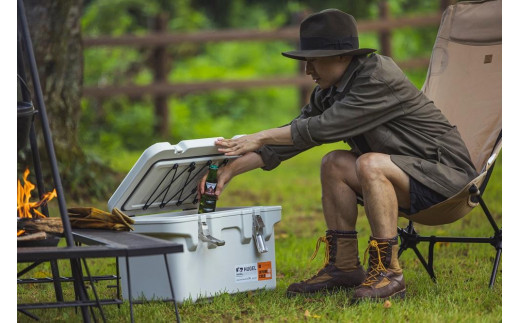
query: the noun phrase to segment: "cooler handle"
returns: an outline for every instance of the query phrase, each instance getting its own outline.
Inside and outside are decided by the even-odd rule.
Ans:
[[[208,242],[210,245],[223,246],[225,245],[225,241],[216,238],[211,235],[210,234],[208,226],[206,220],[206,215],[204,214],[199,214],[198,229],[198,234],[199,240],[203,241],[204,242]]]
[[[255,238],[255,242],[257,250],[260,253],[264,253],[268,252],[268,248],[266,246],[264,238],[262,234],[263,230],[265,227],[265,225],[262,218],[259,214],[253,214],[253,233]]]

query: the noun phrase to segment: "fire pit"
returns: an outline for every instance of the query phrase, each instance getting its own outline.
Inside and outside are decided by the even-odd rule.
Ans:
[[[38,209],[57,196],[55,189],[43,195],[40,201],[36,202],[31,202],[31,193],[35,187],[28,179],[29,173],[28,168],[23,175],[24,185],[18,179],[17,196],[17,214],[18,218],[17,225],[17,237],[18,247],[31,246],[56,246],[60,239],[59,235],[63,234],[63,226],[60,218],[50,218],[41,213]]]

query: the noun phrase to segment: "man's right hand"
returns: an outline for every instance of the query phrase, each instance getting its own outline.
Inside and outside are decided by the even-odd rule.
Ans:
[[[217,173],[218,181],[215,193],[217,197],[221,194],[224,189],[234,176],[238,175],[251,170],[264,166],[262,159],[259,154],[252,152],[245,154],[238,158],[230,161],[226,166],[220,167]],[[207,176],[207,172],[202,178],[198,185],[198,194],[199,198],[204,193],[205,185],[204,186]]]
[[[218,170],[217,175],[217,186],[214,194],[218,197],[220,195],[224,188],[234,176],[230,164],[233,162],[229,162],[231,163],[225,166],[221,166]],[[205,191],[205,184],[207,176],[209,172],[206,173],[202,178],[198,185],[198,194],[199,200],[201,196]]]

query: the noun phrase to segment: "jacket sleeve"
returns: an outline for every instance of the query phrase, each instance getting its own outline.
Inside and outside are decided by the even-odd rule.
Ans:
[[[271,170],[275,168],[283,161],[293,157],[298,154],[306,150],[320,144],[310,142],[306,144],[300,144],[299,146],[291,145],[265,145],[256,151],[261,157],[265,166],[261,169],[267,170]],[[320,91],[318,87],[316,87],[311,94],[310,102],[302,108],[299,116],[291,122],[302,119],[307,119],[310,117],[319,115],[322,111],[323,108],[320,101],[318,92]],[[283,126],[289,125],[287,124]]]
[[[342,141],[370,130],[400,115],[404,114],[400,100],[394,89],[405,84],[399,79],[393,79],[393,85],[372,75],[359,75],[349,91],[341,98],[333,103],[331,107],[320,114],[294,120],[291,124],[291,135],[296,148],[300,148],[326,143]]]

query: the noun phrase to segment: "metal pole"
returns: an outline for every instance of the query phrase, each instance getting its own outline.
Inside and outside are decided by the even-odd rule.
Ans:
[[[180,319],[177,304],[175,298],[172,280],[168,262],[167,257],[167,253],[163,254],[166,268],[167,273],[168,277],[169,285],[172,296],[172,298],[174,305],[176,317],[177,322],[181,322]]]
[[[74,244],[70,222],[68,217],[63,188],[59,174],[56,157],[45,106],[37,69],[36,61],[33,50],[32,42],[30,37],[28,25],[22,0],[18,0],[18,9],[23,38],[28,56],[31,76],[40,113],[39,113],[41,120],[43,133],[48,155],[50,162],[54,181],[56,188],[59,207],[64,229],[64,234],[69,247],[73,246]]]
[[[131,287],[130,267],[129,264],[129,256],[127,255],[124,257],[126,258],[125,260],[127,275],[128,293],[129,305],[130,309],[130,313],[131,323],[135,323],[134,322],[133,303],[132,298],[133,297]]]

